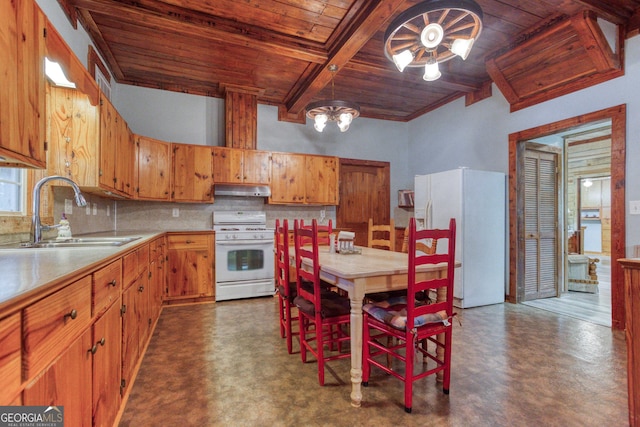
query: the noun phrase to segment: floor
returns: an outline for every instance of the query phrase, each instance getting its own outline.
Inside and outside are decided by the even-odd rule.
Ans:
[[[501,304],[462,310],[455,323],[450,396],[444,395],[432,376],[417,382],[414,388],[413,414],[404,413],[402,382],[374,369],[369,387],[363,389],[363,403],[361,409],[350,406],[349,359],[330,362],[324,387],[318,386],[315,362],[301,363],[299,353],[288,355],[285,342],[278,334],[276,298],[266,298],[164,308],[120,422],[120,426],[387,426],[573,426],[628,425],[626,365],[626,348],[624,332],[524,305]]]
[[[588,255],[601,260],[597,263],[598,287],[598,293],[590,293],[569,291],[556,298],[547,298],[530,301],[523,303],[529,306],[576,318],[604,326],[611,327],[612,323],[611,300],[611,268],[610,257],[598,255]]]

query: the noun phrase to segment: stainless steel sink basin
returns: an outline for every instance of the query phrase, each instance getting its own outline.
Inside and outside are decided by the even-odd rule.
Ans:
[[[68,247],[85,247],[108,246],[120,246],[131,242],[140,238],[141,237],[81,237],[77,238],[43,240],[37,243],[24,243],[20,244],[20,248],[45,248]]]

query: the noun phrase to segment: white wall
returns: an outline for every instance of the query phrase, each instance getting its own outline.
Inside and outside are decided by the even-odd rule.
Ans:
[[[412,175],[435,172],[463,166],[479,169],[508,172],[508,135],[512,133],[622,104],[627,104],[626,163],[626,187],[627,213],[629,200],[640,200],[640,168],[635,167],[640,156],[640,70],[640,36],[626,40],[626,55],[625,76],[509,114],[509,105],[494,84],[493,96],[469,107],[464,107],[464,100],[460,99],[410,122],[408,131],[409,167]],[[632,254],[631,246],[640,244],[640,216],[626,214],[626,235],[627,255]]]

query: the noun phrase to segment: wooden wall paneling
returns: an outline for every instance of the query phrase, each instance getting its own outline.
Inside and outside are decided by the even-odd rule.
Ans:
[[[226,147],[253,149],[257,149],[257,96],[254,94],[227,89],[225,96]]]

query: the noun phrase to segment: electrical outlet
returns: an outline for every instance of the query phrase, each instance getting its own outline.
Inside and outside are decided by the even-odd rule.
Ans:
[[[640,201],[638,200],[634,201],[631,201],[629,202],[630,212],[631,215],[640,215]]]
[[[179,208],[173,208],[172,212],[172,216],[175,217],[179,217]]]
[[[70,215],[72,214],[73,206],[72,200],[68,199],[65,199],[64,210],[65,215]]]
[[[98,211],[98,205],[97,203],[93,203],[93,215],[97,215]]]
[[[106,214],[108,218],[110,215],[110,207],[108,204],[106,208]]]
[[[86,206],[86,215],[91,215],[91,208],[90,203],[87,203]]]
[[[320,222],[323,222],[326,216],[326,211],[325,209],[321,209],[320,212]]]

